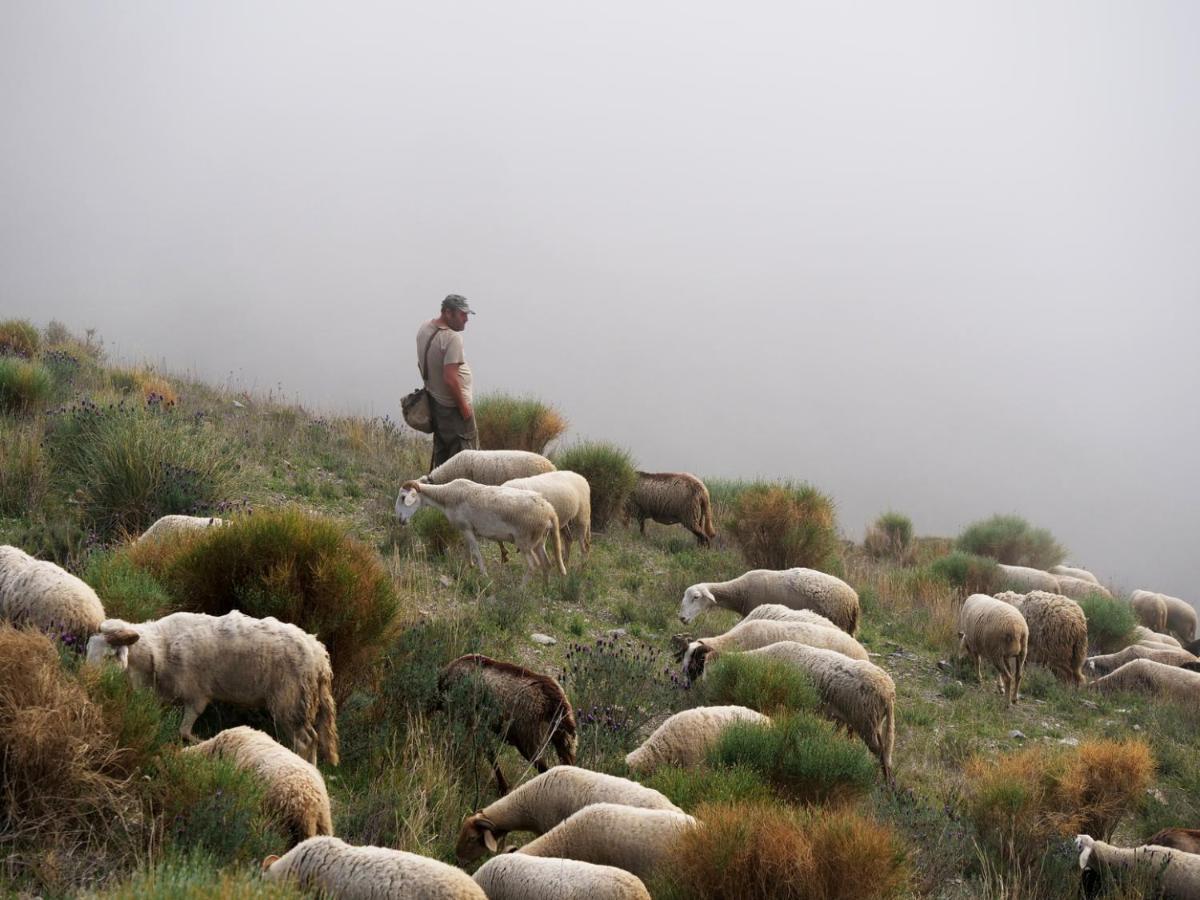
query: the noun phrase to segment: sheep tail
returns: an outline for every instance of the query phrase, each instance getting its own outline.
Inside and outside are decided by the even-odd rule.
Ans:
[[[337,720],[336,703],[332,694],[332,674],[327,668],[318,677],[318,706],[315,719],[315,729],[317,733],[318,747],[321,754],[328,763],[335,766],[339,764]]]
[[[700,494],[700,502],[702,517],[702,529],[710,540],[717,535],[713,524],[710,495],[705,487]]]

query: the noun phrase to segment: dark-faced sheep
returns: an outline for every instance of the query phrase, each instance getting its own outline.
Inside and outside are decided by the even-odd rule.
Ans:
[[[450,701],[469,699],[493,707],[494,719],[489,724],[501,739],[512,746],[540,772],[548,771],[542,755],[553,746],[561,762],[570,766],[575,763],[577,744],[576,720],[570,703],[564,691],[555,679],[514,664],[500,661],[478,654],[468,654],[454,660],[444,668],[439,679],[440,706]],[[507,793],[508,785],[497,759],[493,759],[493,767],[500,793]],[[450,695],[455,685],[470,685]]]
[[[688,473],[647,473],[639,471],[637,483],[626,501],[623,511],[625,524],[636,517],[642,535],[647,518],[664,525],[680,524],[693,533],[699,545],[707,546],[716,535],[712,520],[711,501],[707,488],[700,479]]]

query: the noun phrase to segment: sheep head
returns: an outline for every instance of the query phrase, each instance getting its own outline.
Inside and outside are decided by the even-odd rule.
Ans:
[[[419,489],[421,483],[417,481],[407,481],[401,486],[395,502],[395,516],[402,524],[408,522],[421,506],[421,497]]]
[[[128,646],[140,639],[140,633],[123,621],[114,619],[104,621],[101,625],[99,633],[91,636],[88,641],[86,658],[89,663],[98,664],[106,658],[113,659],[122,670],[128,668]]]
[[[461,866],[478,859],[485,852],[496,853],[499,847],[498,838],[502,839],[507,832],[497,828],[491,820],[480,811],[466,817],[456,844],[456,859]]]
[[[688,648],[684,655],[683,662],[683,674],[688,681],[693,682],[697,680],[702,676],[708,659],[716,657],[716,651],[702,641],[694,641]]]
[[[705,610],[717,605],[714,595],[706,584],[697,584],[686,589],[682,599],[679,614],[680,620],[685,624],[689,623]]]

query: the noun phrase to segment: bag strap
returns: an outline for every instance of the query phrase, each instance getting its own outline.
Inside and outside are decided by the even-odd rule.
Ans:
[[[419,368],[423,381],[428,382],[428,354],[433,341],[439,332],[447,329],[443,327],[437,327],[431,335],[423,354],[424,368]]]

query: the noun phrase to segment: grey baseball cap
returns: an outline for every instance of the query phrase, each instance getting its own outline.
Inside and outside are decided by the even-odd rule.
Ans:
[[[469,314],[475,314],[475,311],[471,309],[466,298],[461,295],[451,293],[447,295],[442,303],[442,309],[453,309],[465,312]]]

